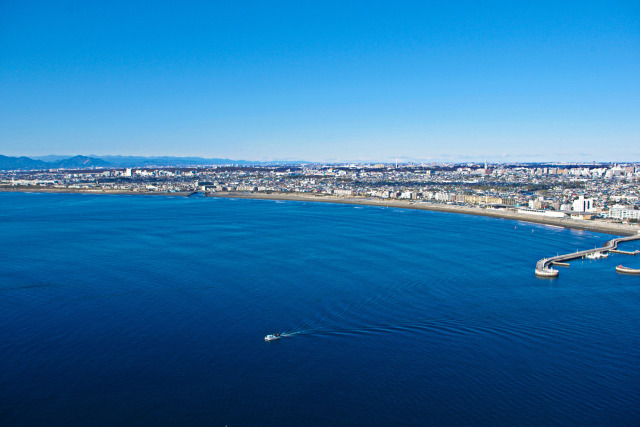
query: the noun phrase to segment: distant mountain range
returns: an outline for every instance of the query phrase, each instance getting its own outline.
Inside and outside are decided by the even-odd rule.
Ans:
[[[186,157],[171,157],[167,156],[155,157],[131,156],[65,156],[53,155],[30,158],[26,157],[11,157],[0,155],[0,170],[24,170],[55,169],[62,168],[69,169],[92,168],[125,167],[180,167],[226,165],[241,165],[272,164],[277,165],[299,163],[301,162],[263,162],[214,158]]]
[[[24,170],[45,169],[68,168],[81,168],[104,167],[108,167],[109,163],[98,158],[77,155],[73,157],[60,159],[55,161],[45,161],[38,159],[34,159],[27,157],[10,157],[0,155],[0,170]]]
[[[235,164],[239,165],[256,164],[260,164],[263,162],[214,158],[186,157],[178,157],[164,156],[154,157],[132,156],[119,156],[110,155],[106,156],[97,156],[95,157],[108,162],[113,166],[124,167],[148,167],[152,166],[171,167],[205,166],[216,165],[226,165]]]
[[[39,160],[35,160],[27,157],[9,157],[0,155],[0,170],[10,170],[33,169],[42,169],[47,168],[47,163],[43,161]]]

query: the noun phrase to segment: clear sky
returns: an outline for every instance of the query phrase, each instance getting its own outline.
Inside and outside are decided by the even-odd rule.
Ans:
[[[640,1],[336,1],[116,1],[60,1],[0,0],[0,155],[97,154],[200,156],[255,160],[299,159],[316,161],[391,160],[395,159],[533,161],[549,160],[640,161]]]

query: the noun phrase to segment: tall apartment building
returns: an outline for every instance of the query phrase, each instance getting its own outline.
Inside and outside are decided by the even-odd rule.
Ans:
[[[587,199],[586,200],[583,196],[579,196],[579,198],[573,202],[573,211],[582,212],[590,212],[594,209],[593,202],[593,198]]]

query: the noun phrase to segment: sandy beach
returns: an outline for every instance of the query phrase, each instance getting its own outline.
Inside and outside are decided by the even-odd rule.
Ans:
[[[640,226],[612,223],[600,220],[582,220],[550,218],[523,214],[502,209],[467,207],[418,201],[381,199],[360,197],[340,197],[321,195],[287,194],[280,193],[274,194],[248,193],[209,193],[207,197],[219,197],[276,200],[283,200],[334,203],[390,207],[406,209],[413,209],[483,216],[505,219],[509,219],[573,229],[584,230],[614,235],[633,235],[640,232]]]
[[[483,216],[514,220],[580,230],[585,230],[607,234],[624,236],[637,234],[640,230],[640,226],[614,223],[602,220],[591,220],[561,219],[529,215],[501,209],[459,206],[419,201],[382,199],[362,197],[340,197],[325,195],[313,195],[307,194],[224,192],[207,193],[207,197],[235,198],[265,200],[281,200],[377,206],[434,211]],[[58,188],[0,188],[1,192],[66,193],[132,195],[185,196],[190,193],[184,192],[145,192],[139,191],[70,189]]]

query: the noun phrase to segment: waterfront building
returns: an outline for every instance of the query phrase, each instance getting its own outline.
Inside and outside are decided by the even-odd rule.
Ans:
[[[556,211],[542,210],[533,209],[527,208],[519,208],[517,212],[523,214],[543,216],[551,218],[563,218],[566,216],[564,213]]]
[[[585,199],[584,196],[579,196],[579,198],[573,202],[573,211],[582,212],[591,212],[593,208],[593,199]]]
[[[334,195],[341,196],[351,196],[354,194],[353,190],[341,189],[338,189],[334,190]]]
[[[635,210],[623,205],[614,205],[610,210],[608,216],[614,219],[626,220],[631,219],[640,220],[640,210]]]

